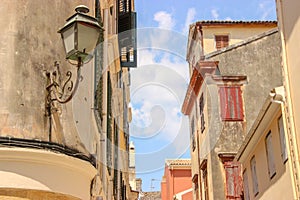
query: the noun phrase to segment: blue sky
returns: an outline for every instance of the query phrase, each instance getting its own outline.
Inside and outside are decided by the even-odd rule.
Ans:
[[[131,93],[132,121],[130,125],[131,140],[134,141],[136,149],[136,163],[137,177],[143,178],[143,191],[160,190],[160,181],[163,175],[164,160],[168,158],[189,158],[189,137],[188,121],[186,117],[181,115],[181,106],[189,80],[188,70],[188,66],[185,60],[185,50],[187,42],[188,25],[199,20],[276,20],[276,13],[275,0],[249,0],[251,1],[240,0],[135,0],[135,8],[137,12],[138,44],[138,68],[131,71]]]

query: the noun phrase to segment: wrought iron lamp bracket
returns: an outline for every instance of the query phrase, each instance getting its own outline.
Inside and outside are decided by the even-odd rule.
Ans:
[[[54,63],[54,71],[46,73],[47,79],[47,84],[46,89],[47,91],[46,104],[48,108],[47,111],[48,109],[51,113],[52,108],[56,108],[56,107],[53,102],[57,102],[61,104],[64,104],[68,102],[72,99],[76,92],[78,88],[79,83],[81,76],[81,68],[83,63],[82,63],[81,59],[79,59],[77,64],[76,77],[75,81],[71,80],[73,75],[71,71],[67,71],[65,77],[66,81],[62,81],[62,77],[59,64],[56,60]]]

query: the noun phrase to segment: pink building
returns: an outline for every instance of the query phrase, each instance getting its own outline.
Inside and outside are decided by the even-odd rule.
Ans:
[[[161,187],[161,199],[164,200],[190,200],[193,198],[192,191],[192,187],[191,166],[191,160],[189,159],[176,159],[172,160],[166,160],[165,164],[165,168],[164,175],[162,178]]]

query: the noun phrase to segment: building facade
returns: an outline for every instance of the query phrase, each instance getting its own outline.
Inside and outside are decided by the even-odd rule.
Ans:
[[[283,86],[274,89],[268,96],[259,113],[257,118],[253,124],[235,158],[237,162],[241,163],[242,169],[244,199],[248,200],[253,199],[297,199],[295,193],[295,188],[293,182],[292,161],[290,152],[288,146],[286,121],[284,89]]]
[[[277,27],[277,21],[199,21],[190,25],[189,30],[189,40],[188,45],[187,58],[193,59],[189,54],[189,52],[193,52],[192,48],[198,48],[197,51],[202,51],[204,55],[215,51],[220,50],[225,47],[238,43],[254,35],[257,35],[269,30]],[[194,43],[198,43],[201,47],[196,47],[199,45],[194,45]],[[200,60],[196,56],[195,61]],[[188,61],[191,62],[192,60]]]
[[[300,122],[299,107],[300,106],[299,101],[300,96],[297,87],[299,84],[299,80],[296,75],[299,74],[299,66],[300,60],[298,56],[298,46],[300,26],[299,20],[300,16],[296,8],[299,8],[300,4],[297,0],[293,0],[288,2],[279,0],[276,1],[277,9],[277,15],[279,30],[281,38],[282,48],[283,69],[284,75],[284,82],[286,101],[286,112],[288,143],[289,148],[291,152],[290,154],[291,158],[293,173],[293,181],[295,185],[296,199],[300,199],[300,187],[299,174],[300,170],[299,155],[299,138]]]
[[[277,29],[272,29],[257,35],[254,35],[238,43],[231,45],[220,50],[205,54],[201,46],[199,47],[202,43],[199,37],[194,37],[195,41],[188,41],[188,45],[187,61],[189,62],[191,77],[189,85],[182,108],[182,112],[189,116],[190,122],[191,152],[192,165],[193,195],[193,199],[241,199],[243,194],[241,187],[231,187],[234,185],[240,185],[241,179],[238,172],[241,171],[241,166],[233,160],[245,137],[255,120],[264,102],[264,97],[269,93],[271,89],[282,85],[282,81],[279,34]],[[193,40],[193,36],[188,39]]]
[[[192,198],[191,165],[191,160],[189,159],[180,159],[176,160],[166,160],[165,166],[164,175],[161,182],[161,199],[164,200],[174,199],[175,200],[187,200]]]
[[[134,29],[135,23],[133,1],[104,1],[94,0],[84,1],[80,0],[70,1],[40,1],[28,0],[20,2],[16,0],[10,1],[4,0],[0,9],[5,14],[0,22],[3,26],[0,36],[2,47],[0,51],[1,68],[1,93],[3,97],[0,104],[0,155],[0,199],[11,199],[134,199],[129,185],[128,170],[129,133],[128,126],[130,119],[128,104],[130,100],[129,93],[129,67],[134,67],[136,57],[134,47],[135,36],[134,31],[129,34],[118,36],[123,32]],[[62,43],[60,36],[57,32],[64,24],[66,19],[74,13],[74,8],[81,4],[90,8],[89,15],[98,19],[100,25],[107,29],[100,34],[99,44],[94,53],[94,58],[82,67],[78,90],[73,98],[69,103],[61,104],[51,100],[51,108],[47,102],[52,94],[46,93],[49,85],[49,74],[61,74],[62,81],[68,78],[65,74],[76,74],[75,68],[66,61]],[[123,19],[123,24],[129,25],[125,27],[118,26]],[[127,38],[131,41],[127,43],[121,42]],[[126,58],[121,58],[122,51]]]

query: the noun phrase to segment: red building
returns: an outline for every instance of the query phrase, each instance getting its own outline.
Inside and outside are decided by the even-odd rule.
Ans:
[[[161,199],[164,200],[190,200],[193,198],[192,191],[192,187],[191,166],[191,160],[189,159],[175,159],[173,160],[166,160],[165,165],[164,176],[162,177],[161,188]]]

